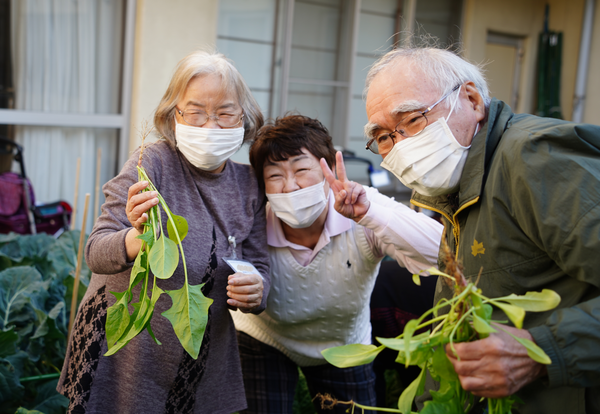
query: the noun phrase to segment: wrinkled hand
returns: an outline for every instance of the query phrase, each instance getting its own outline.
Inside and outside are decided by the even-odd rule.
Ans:
[[[501,398],[513,394],[532,381],[547,374],[545,365],[536,362],[528,356],[526,348],[505,332],[498,329],[498,333],[493,333],[487,338],[473,342],[455,343],[454,347],[461,360],[457,359],[449,344],[446,345],[446,353],[459,377],[462,387],[477,396],[489,398]],[[518,337],[534,340],[528,331],[511,327],[501,326],[507,331]]]
[[[348,218],[352,219],[357,222],[362,219],[369,209],[370,203],[367,198],[365,189],[360,184],[347,179],[342,153],[338,151],[336,154],[336,170],[338,178],[336,179],[333,173],[323,158],[320,161],[321,166],[323,173],[335,196],[335,200],[334,207],[337,212]]]
[[[235,307],[246,313],[250,312],[261,305],[263,294],[263,280],[259,275],[251,274],[236,273],[229,276],[228,279],[227,294],[229,298],[227,301],[228,305]]]
[[[157,192],[153,191],[150,191],[139,193],[148,186],[148,181],[140,181],[131,186],[128,191],[128,198],[126,206],[126,211],[127,217],[131,224],[140,234],[144,232],[144,227],[143,225],[148,219],[147,211],[152,207],[158,204]]]

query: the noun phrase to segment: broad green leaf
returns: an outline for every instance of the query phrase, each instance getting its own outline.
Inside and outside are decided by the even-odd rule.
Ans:
[[[418,320],[412,319],[406,323],[403,333],[404,339],[405,350],[410,350],[411,339],[418,325]],[[406,356],[406,361],[405,366],[408,367],[411,361],[411,351]]]
[[[421,286],[420,275],[418,274],[413,274],[412,277],[413,282],[417,285],[420,286]]]
[[[473,327],[479,334],[487,336],[491,333],[497,332],[487,321],[477,315],[478,314],[472,313],[473,319]]]
[[[448,403],[452,400],[446,401],[447,400],[439,401],[426,401],[424,404],[424,408],[418,413],[423,414],[454,414],[461,413],[464,411],[454,411],[452,406]],[[432,394],[434,392],[432,389]]]
[[[487,303],[484,303],[482,306],[484,310],[485,314],[485,319],[488,321],[490,321],[492,317],[493,313],[493,306]]]
[[[366,364],[372,362],[375,358],[384,348],[384,346],[367,345],[359,344],[350,344],[342,346],[328,348],[322,351],[321,352],[327,362],[339,368],[347,368]]]
[[[47,289],[50,284],[44,282],[41,275],[35,268],[28,266],[18,266],[3,270],[0,274],[0,328],[3,329],[18,317],[19,313],[26,310],[25,307],[30,304],[38,292],[47,297]]]
[[[132,295],[131,291],[146,275],[148,267],[147,255],[146,251],[140,251],[136,258],[130,274],[130,281],[128,291],[128,301],[132,301]]]
[[[29,410],[23,407],[19,407],[15,413],[16,414],[44,414],[44,413],[37,410]]]
[[[162,344],[156,337],[152,330],[151,325],[151,320],[147,320],[149,321],[146,324],[146,329],[152,338],[158,345],[162,345]]]
[[[130,316],[128,308],[128,298],[126,294],[128,291],[123,292],[110,292],[117,298],[117,302],[108,308],[107,311],[106,324],[105,324],[107,344],[109,350],[113,347],[126,331],[130,323]]]
[[[152,290],[152,295],[150,299],[148,296],[144,295],[144,299],[141,304],[139,312],[134,322],[134,329],[127,334],[126,338],[127,341],[131,340],[143,330],[146,328],[146,324],[151,318],[153,314],[155,305],[157,301],[164,291],[157,286],[154,286]]]
[[[433,377],[438,376],[442,379],[446,381],[455,381],[459,379],[456,373],[452,364],[448,358],[445,351],[445,346],[440,344],[436,349],[433,355],[432,359],[432,363],[430,367],[431,373]]]
[[[10,362],[5,359],[0,359],[0,406],[2,406],[5,401],[17,400],[21,398],[25,388],[20,384],[19,377],[15,369]]]
[[[419,366],[428,361],[431,356],[433,351],[431,346],[424,346],[410,352],[410,366]],[[405,352],[399,351],[395,362],[407,366],[406,358],[407,354]]]
[[[183,241],[186,236],[188,232],[188,225],[187,221],[184,217],[176,215],[169,211],[171,217],[175,223],[175,227],[173,227],[171,220],[167,220],[167,227],[168,237],[177,244],[179,243],[176,233],[177,232],[179,236],[179,240]]]
[[[398,409],[404,414],[410,414],[411,412],[412,404],[419,388],[420,388],[421,384],[425,379],[425,374],[426,368],[422,368],[421,372],[417,378],[404,390],[399,398],[398,405]]]
[[[419,274],[426,272],[427,272],[431,275],[436,275],[452,279],[453,280],[455,279],[451,276],[445,273],[440,271],[434,267],[432,267],[428,268],[428,269],[420,271]]]
[[[541,312],[553,309],[560,303],[561,298],[554,290],[544,289],[540,292],[528,292],[524,295],[518,295],[512,294],[508,296],[498,298],[494,298],[494,301],[504,301],[516,306],[522,307],[525,311]]]
[[[146,295],[142,296],[141,303],[133,303],[133,304],[135,310],[130,319],[130,323],[122,337],[117,342],[104,356],[111,356],[123,347],[143,330],[145,329],[148,322],[152,317],[156,302],[164,291],[157,286],[155,286],[152,291],[152,297],[150,298]]]
[[[54,307],[47,313],[43,310],[35,309],[35,312],[38,317],[39,324],[34,334],[30,339],[34,339],[43,337],[48,335],[50,331],[55,325],[53,320],[56,319],[61,312],[65,305],[63,301],[56,303]]]
[[[151,270],[156,277],[160,279],[167,279],[172,276],[179,262],[179,253],[176,244],[171,240],[163,235],[155,242],[155,243],[148,255],[148,259]]]
[[[149,248],[153,248],[152,247],[154,243],[154,233],[151,225],[149,225],[144,233],[136,237],[137,238],[143,241],[147,244]]]
[[[127,327],[124,333],[118,341],[110,348],[108,350],[104,355],[107,356],[111,355],[115,353],[129,342],[129,340],[126,340],[131,330],[134,329],[134,323],[138,318],[141,306],[140,302],[130,303],[134,310],[130,317],[129,325]]]
[[[511,336],[526,348],[528,354],[530,358],[539,363],[549,365],[552,361],[544,351],[538,346],[534,342],[524,338],[520,338],[515,336],[511,334]]]
[[[48,259],[52,261],[53,266],[59,275],[63,272],[65,277],[69,275],[74,276],[74,272],[77,266],[77,258],[79,246],[80,230],[66,231],[58,238],[56,243],[49,249],[48,255]],[[91,276],[91,272],[84,259],[82,263],[80,274],[80,280],[81,284],[87,287]],[[87,236],[84,236],[84,247],[87,242]]]
[[[201,290],[203,284],[199,285],[185,285],[179,290],[166,291],[172,299],[173,304],[171,308],[162,313],[171,323],[178,338],[184,349],[195,359],[197,359],[208,319],[208,309],[214,300],[204,296]]]
[[[520,329],[522,328],[522,326],[525,314],[525,310],[519,306],[515,306],[507,304],[502,302],[498,302],[495,300],[491,300],[491,303],[496,306],[503,310],[506,315],[507,315],[514,325],[516,327]]]
[[[19,335],[15,331],[13,326],[8,330],[0,331],[0,358],[3,358],[9,355],[16,353],[17,349],[17,345],[19,341]]]
[[[69,404],[69,399],[56,391],[56,389],[58,378],[53,380],[36,383],[36,394],[33,409],[45,414],[61,414],[65,412]]]
[[[48,317],[51,319],[55,319],[58,317],[65,306],[65,303],[61,301],[62,302],[57,302],[54,306],[48,313]]]
[[[454,381],[441,381],[439,390],[429,390],[432,396],[435,401],[443,402],[447,402],[451,400],[455,396],[455,392],[452,383]]]
[[[399,351],[405,352],[406,348],[406,344],[403,336],[396,338],[383,338],[377,337],[376,340],[388,348]],[[416,349],[420,345],[430,340],[430,331],[428,331],[423,333],[413,336],[410,341],[409,350],[412,351]]]

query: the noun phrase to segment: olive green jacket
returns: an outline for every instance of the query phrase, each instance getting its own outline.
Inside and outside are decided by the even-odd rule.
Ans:
[[[548,377],[529,384],[516,394],[525,402],[518,413],[571,414],[600,412],[600,269],[600,127],[514,113],[505,103],[494,99],[490,105],[487,125],[474,137],[462,175],[458,195],[427,197],[416,194],[412,201],[416,205],[442,213],[447,242],[463,263],[465,276],[475,281],[481,267],[483,271],[478,285],[486,296],[494,297],[552,288],[562,297],[558,309],[542,313],[527,313],[523,328],[529,330],[537,344],[548,354],[552,361],[548,368]],[[438,280],[436,299],[453,296],[451,290]],[[507,320],[502,311],[496,311],[494,319]]]

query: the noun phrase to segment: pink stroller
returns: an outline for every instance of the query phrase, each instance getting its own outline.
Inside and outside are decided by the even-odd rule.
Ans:
[[[0,233],[14,232],[22,234],[33,234],[41,232],[47,233],[58,237],[63,231],[68,229],[72,210],[71,206],[66,201],[59,201],[35,206],[35,198],[33,188],[26,176],[23,155],[23,148],[15,142],[0,136]],[[20,174],[10,172],[13,159],[20,164]]]

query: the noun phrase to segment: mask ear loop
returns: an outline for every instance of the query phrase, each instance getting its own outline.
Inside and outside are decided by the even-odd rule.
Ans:
[[[454,110],[459,97],[460,91],[462,87],[462,84],[457,90],[458,93],[457,93],[455,98],[452,104],[450,112],[446,118],[446,122],[448,121]]]

